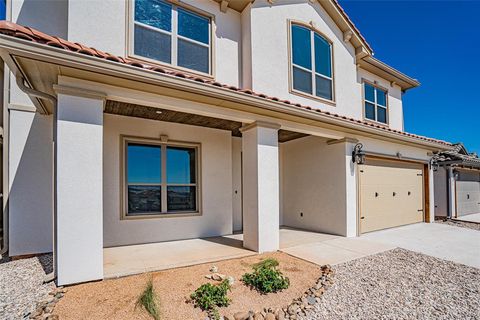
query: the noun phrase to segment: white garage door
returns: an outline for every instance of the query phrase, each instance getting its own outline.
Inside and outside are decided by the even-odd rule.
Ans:
[[[403,164],[395,162],[381,164],[368,164],[359,166],[360,178],[359,184],[360,190],[360,229],[361,233],[424,221],[424,212],[423,169],[422,165],[410,164]]]
[[[456,183],[457,214],[457,217],[464,216],[470,214],[480,213],[480,173],[473,171],[460,171],[458,179]]]

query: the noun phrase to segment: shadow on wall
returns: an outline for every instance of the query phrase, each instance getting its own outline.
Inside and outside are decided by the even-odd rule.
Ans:
[[[37,253],[51,252],[53,243],[53,169],[52,130],[53,116],[43,116],[39,114],[12,110],[10,126],[13,130],[10,139],[10,149],[9,166],[11,186],[8,200],[9,216],[9,254],[13,256]]]
[[[18,24],[32,27],[50,35],[54,35],[68,40],[68,0],[24,0],[23,3],[19,4],[21,2],[12,2],[13,13],[18,12],[16,7],[20,6],[17,20],[13,19]]]

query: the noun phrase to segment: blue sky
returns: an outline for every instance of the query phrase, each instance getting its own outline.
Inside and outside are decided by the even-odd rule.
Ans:
[[[391,1],[339,0],[342,6],[372,47],[377,58],[405,73],[417,79],[422,83],[420,87],[407,91],[403,100],[405,119],[405,131],[454,142],[463,142],[469,151],[480,153],[480,5],[480,1]]]

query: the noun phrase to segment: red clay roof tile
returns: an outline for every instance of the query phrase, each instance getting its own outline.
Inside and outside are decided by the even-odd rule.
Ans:
[[[412,137],[418,139],[446,145],[452,145],[451,143],[444,141],[417,135],[401,131],[391,129],[387,127],[361,120],[355,119],[314,108],[274,97],[270,97],[262,93],[257,93],[249,89],[243,89],[213,81],[209,81],[199,77],[192,76],[179,72],[173,71],[169,71],[155,65],[145,64],[142,62],[129,58],[115,56],[97,49],[88,47],[78,43],[73,43],[62,38],[50,36],[32,28],[26,27],[7,21],[0,21],[0,34],[38,43],[43,44],[63,50],[89,55],[116,63],[126,64],[135,67],[147,70],[203,83],[207,85],[211,85],[238,92],[242,94],[254,95],[268,100],[291,105],[307,110],[336,118],[340,118],[348,122],[356,123],[395,133],[399,135]]]

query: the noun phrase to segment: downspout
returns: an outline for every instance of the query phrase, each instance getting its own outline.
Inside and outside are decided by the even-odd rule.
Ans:
[[[16,82],[17,86],[33,100],[34,98],[42,99],[50,101],[53,105],[53,110],[56,115],[57,103],[57,99],[55,96],[30,88],[25,85],[25,80],[22,75],[18,74],[16,77]],[[55,259],[54,257],[54,262],[52,267],[53,271],[45,276],[44,283],[53,281],[56,277],[56,272]],[[55,188],[56,190],[55,183],[55,178],[53,178],[53,201],[54,209],[53,226],[52,230],[53,230],[52,238],[55,239]],[[55,242],[55,240],[52,247],[52,253],[55,258]],[[55,131],[54,133],[53,137],[55,137]],[[53,160],[55,162],[55,156]],[[55,125],[53,129],[55,130]],[[54,148],[55,151],[55,145]]]

